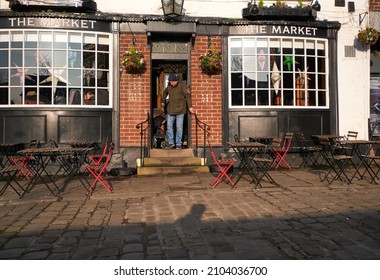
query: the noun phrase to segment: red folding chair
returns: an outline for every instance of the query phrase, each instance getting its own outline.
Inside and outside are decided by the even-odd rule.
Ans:
[[[10,160],[12,164],[18,168],[19,168],[19,172],[16,174],[16,178],[20,177],[21,175],[28,179],[29,180],[34,177],[35,174],[32,169],[28,166],[31,162],[33,157],[29,154],[28,154],[24,156],[14,156],[10,157]],[[28,150],[30,148],[37,148],[41,147],[40,142],[37,140],[31,140],[27,146]]]
[[[219,170],[219,172],[217,176],[211,184],[211,188],[215,188],[222,180],[223,178],[227,179],[227,183],[228,181],[234,189],[235,188],[235,184],[234,183],[231,179],[228,173],[228,172],[233,165],[236,161],[237,160],[233,158],[223,159],[218,159],[215,154],[211,144],[209,140],[208,139],[208,143],[210,148],[210,152],[214,162],[217,166]]]
[[[284,137],[281,145],[277,148],[274,147],[270,150],[273,158],[273,161],[271,165],[272,169],[274,166],[276,169],[280,166],[291,169],[291,167],[287,161],[286,161],[285,157],[289,150],[291,145],[293,134],[294,133],[289,132],[287,133],[286,133]]]
[[[99,154],[92,154],[87,156],[87,160],[88,158],[90,165],[91,163],[96,164],[101,164],[102,161],[105,162],[107,154],[107,152],[112,141],[110,141],[108,137],[107,137],[104,143],[102,152]],[[105,172],[105,176],[108,176],[108,172],[106,170]]]
[[[105,160],[101,160],[97,162],[93,161],[90,163],[85,165],[85,169],[89,172],[90,176],[94,176],[94,181],[88,189],[86,193],[86,195],[87,195],[91,194],[94,190],[97,183],[100,183],[108,192],[112,192],[113,190],[109,183],[105,181],[103,177],[107,176],[107,168],[111,160],[114,147],[113,143],[108,144],[108,148],[104,157]]]
[[[108,149],[109,149],[109,144],[110,146],[111,142],[108,137],[107,139],[106,137],[103,148],[102,153],[98,154],[96,154],[88,155],[88,159],[92,162],[96,164],[100,164],[100,161],[105,161]]]

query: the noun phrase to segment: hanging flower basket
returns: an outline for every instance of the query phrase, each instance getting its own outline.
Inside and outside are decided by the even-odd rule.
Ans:
[[[222,55],[221,53],[216,51],[215,46],[212,42],[209,49],[206,53],[202,54],[199,58],[200,62],[200,67],[202,71],[203,72],[209,74],[216,74],[221,72],[222,70]]]
[[[132,44],[131,49],[123,54],[123,58],[122,63],[125,68],[127,73],[141,73],[145,71],[146,69],[146,63],[144,58],[144,54],[136,50],[134,44]]]
[[[379,33],[378,32],[375,28],[369,27],[366,28],[358,31],[357,38],[359,42],[362,46],[368,45],[372,45],[376,43],[379,37]]]

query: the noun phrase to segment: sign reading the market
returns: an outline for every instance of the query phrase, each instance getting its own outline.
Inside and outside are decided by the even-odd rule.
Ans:
[[[97,31],[110,32],[110,23],[106,22],[88,19],[80,19],[58,18],[41,18],[26,17],[22,18],[16,18],[0,19],[0,25],[4,28],[56,28],[61,29],[84,30]]]
[[[239,26],[234,26],[230,28],[231,34],[237,33],[241,34],[242,32],[246,34],[255,35],[277,35],[282,36],[305,37],[320,37],[325,38],[327,35],[327,29],[315,27],[307,26],[283,25],[252,25],[243,27]]]

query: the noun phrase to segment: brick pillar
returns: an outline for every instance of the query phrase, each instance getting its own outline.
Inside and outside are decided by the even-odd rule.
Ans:
[[[207,52],[208,48],[208,36],[196,36],[195,47],[191,54],[191,87],[193,106],[196,110],[198,118],[207,124],[211,127],[210,136],[211,143],[214,145],[222,145],[222,121],[223,117],[222,112],[222,74],[211,75],[205,74],[201,72],[199,59],[200,55]],[[216,50],[221,51],[221,37],[217,36],[212,36],[211,39],[215,46]],[[192,131],[193,146],[195,143],[195,121],[193,117],[192,124]]]
[[[150,109],[150,78],[149,74],[150,64],[150,51],[147,47],[147,39],[145,34],[135,34],[136,42],[135,49],[143,53],[147,64],[147,70],[141,74],[132,74],[126,73],[125,69],[123,69],[120,82],[120,147],[136,146],[140,145],[140,137],[139,130],[135,128],[137,124],[145,120]],[[129,51],[132,45],[132,34],[120,34],[120,62],[123,58],[123,54],[125,51]]]

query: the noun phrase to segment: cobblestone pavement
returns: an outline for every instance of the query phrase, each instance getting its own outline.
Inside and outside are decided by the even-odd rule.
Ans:
[[[39,185],[20,200],[9,188],[0,199],[0,259],[131,259],[135,260],[150,259],[312,259],[380,259],[380,190],[379,185],[357,180],[349,185],[338,181],[330,185],[319,180],[318,171],[294,169],[281,171],[270,171],[279,185],[275,186],[264,182],[263,187],[258,188],[242,179],[235,190],[223,183],[211,190],[209,186],[214,175],[204,173],[142,177],[108,177],[115,189],[111,194],[99,185],[91,197],[86,197],[79,181],[73,181],[59,198],[49,195],[47,189]]]

